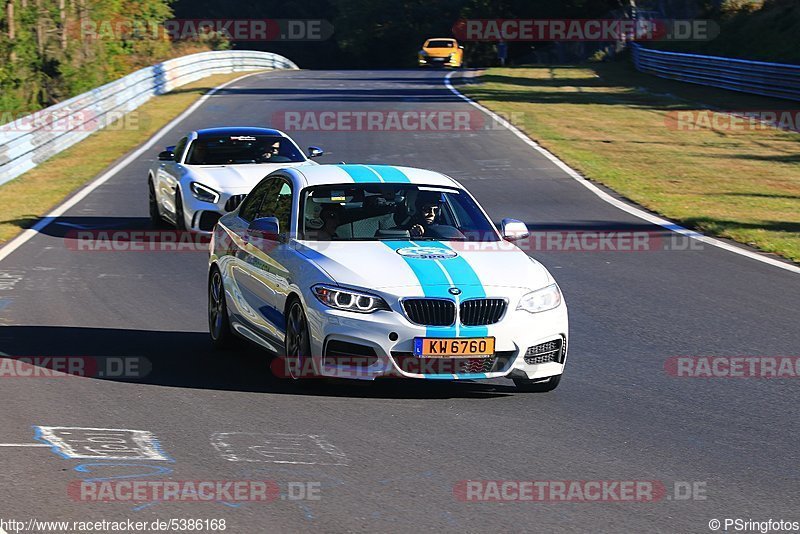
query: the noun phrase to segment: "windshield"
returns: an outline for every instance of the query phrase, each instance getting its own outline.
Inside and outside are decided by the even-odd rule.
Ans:
[[[305,158],[294,143],[287,138],[279,136],[228,135],[224,136],[206,137],[198,139],[193,142],[185,164],[194,165],[223,165],[277,163],[304,162]]]
[[[304,190],[301,201],[301,239],[317,241],[413,240],[499,241],[494,225],[486,218],[472,198],[462,191],[456,189],[420,186],[409,184],[348,184],[311,187]]]
[[[427,44],[423,47],[430,48],[454,48],[454,42],[447,40],[432,40],[427,42]]]

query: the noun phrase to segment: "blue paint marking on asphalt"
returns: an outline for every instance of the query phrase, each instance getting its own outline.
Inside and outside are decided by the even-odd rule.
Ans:
[[[166,453],[163,448],[159,440],[155,438],[153,438],[150,443],[155,450],[160,454],[169,462],[175,463],[175,460]]]
[[[59,446],[55,445],[51,442],[43,437],[41,428],[39,426],[33,425],[35,431],[34,438],[37,441],[51,446],[51,451],[57,455],[65,459],[72,459],[72,457],[64,453]]]
[[[150,472],[142,473],[136,473],[125,475],[117,475],[106,477],[87,478],[84,482],[92,483],[126,479],[147,477],[159,475],[169,475],[173,473],[172,469],[167,467],[147,464],[119,463],[103,462],[94,462],[90,463],[84,463],[74,467],[75,471],[83,473],[91,473],[94,467],[139,467],[151,470]],[[133,511],[139,511],[162,502],[157,500],[141,504],[132,508]]]
[[[64,459],[81,459],[81,457],[68,454],[62,450],[61,446],[55,444],[43,436],[43,431],[40,425],[32,425],[34,432],[34,439],[37,441],[51,446],[51,451]],[[157,459],[157,461],[166,461],[171,463],[175,463],[175,460],[168,455],[163,449],[158,439],[153,438],[147,443],[162,457]],[[93,430],[80,428],[76,430]]]
[[[306,504],[302,503],[298,503],[299,506],[302,510],[304,514],[306,520],[314,520],[314,516],[310,508]]]
[[[104,482],[113,480],[146,477],[159,475],[163,474],[168,475],[172,473],[173,469],[163,466],[159,466],[146,464],[128,463],[93,462],[80,464],[74,467],[75,471],[83,473],[91,473],[94,467],[140,467],[150,469],[152,472],[140,473],[136,473],[125,475],[117,475],[106,477],[87,478],[84,482]]]

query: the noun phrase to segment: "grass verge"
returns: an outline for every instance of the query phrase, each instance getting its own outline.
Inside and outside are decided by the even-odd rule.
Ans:
[[[3,201],[0,205],[0,245],[10,240],[23,230],[30,227],[77,189],[84,185],[124,155],[143,143],[211,89],[245,74],[237,73],[214,75],[184,86],[171,93],[155,97],[113,125],[92,135],[80,143],[57,155],[12,181],[0,186],[0,197]]]
[[[800,262],[800,134],[764,126],[735,128],[721,124],[677,120],[677,112],[699,112],[712,106],[720,110],[796,110],[797,104],[664,80],[639,73],[625,62],[593,65],[498,68],[487,70],[477,84],[458,87],[464,93],[489,108],[513,118],[515,125],[587,178],[603,184],[648,209],[704,233],[729,238]],[[694,113],[692,117],[710,117]]]

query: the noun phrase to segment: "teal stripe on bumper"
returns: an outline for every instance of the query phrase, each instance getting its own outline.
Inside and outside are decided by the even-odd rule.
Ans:
[[[440,380],[446,380],[483,379],[487,379],[487,375],[484,373],[466,373],[462,374],[431,374],[425,375],[425,379]]]

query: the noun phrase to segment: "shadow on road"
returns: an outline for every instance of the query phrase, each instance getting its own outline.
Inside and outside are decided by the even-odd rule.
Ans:
[[[463,381],[439,381],[384,379],[370,382],[347,380],[313,379],[295,381],[274,377],[270,369],[271,355],[242,341],[241,350],[226,352],[213,350],[206,332],[174,332],[75,327],[37,326],[8,326],[0,329],[0,358],[8,359],[69,357],[83,363],[84,373],[93,379],[199,389],[339,397],[417,399],[486,398],[505,396],[516,391],[513,385]],[[9,362],[0,359],[0,381],[12,371]],[[40,360],[32,364],[47,372],[55,362]],[[142,376],[120,376],[131,361],[138,370],[129,374]],[[81,379],[65,376],[64,380]]]

